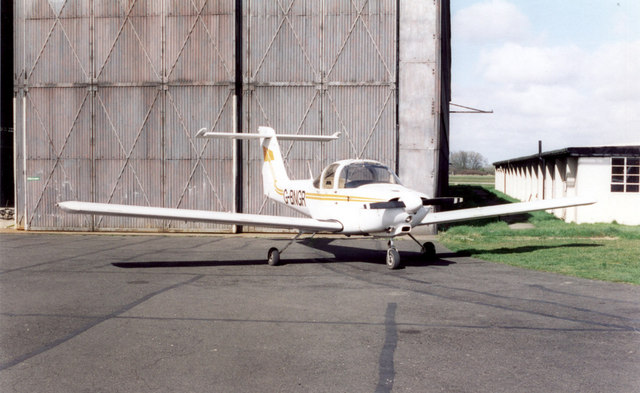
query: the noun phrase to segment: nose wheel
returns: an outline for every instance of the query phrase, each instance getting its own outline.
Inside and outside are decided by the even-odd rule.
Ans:
[[[391,238],[388,243],[388,247],[386,259],[386,264],[388,269],[394,270],[400,268],[401,265],[399,253],[394,245],[393,241]]]

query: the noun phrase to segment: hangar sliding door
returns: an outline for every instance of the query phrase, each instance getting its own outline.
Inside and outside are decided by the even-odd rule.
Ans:
[[[244,0],[244,43],[246,56],[243,60],[244,90],[244,132],[255,132],[258,126],[265,125],[273,127],[280,133],[309,134],[330,134],[339,131],[343,134],[339,141],[327,143],[281,142],[290,178],[297,179],[309,177],[308,166],[316,176],[326,164],[336,160],[351,158],[368,158],[380,160],[394,168],[396,164],[396,88],[397,2],[390,0],[330,0],[314,1],[292,0]],[[256,144],[248,143],[246,150],[244,210],[251,213],[291,214],[289,210],[263,198],[261,182],[254,180],[260,177],[260,153]]]
[[[16,156],[17,215],[19,227],[30,229],[167,229],[196,230],[228,228],[223,226],[142,219],[62,214],[55,202],[71,200],[228,211],[232,206],[231,175],[231,146],[226,142],[196,140],[195,133],[202,127],[217,131],[231,131],[233,122],[232,101],[235,77],[235,0],[99,0],[23,0],[15,2],[16,50]]]

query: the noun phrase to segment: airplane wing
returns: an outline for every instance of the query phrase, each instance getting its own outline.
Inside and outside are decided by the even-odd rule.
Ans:
[[[289,217],[236,213],[166,208],[97,203],[73,201],[67,201],[57,204],[61,209],[70,213],[77,213],[150,218],[205,222],[234,225],[247,225],[267,227],[295,229],[306,232],[340,232],[344,227],[340,222],[333,220],[320,220],[308,218]]]
[[[587,205],[597,202],[592,199],[576,197],[564,198],[526,202],[513,203],[482,207],[430,213],[425,217],[419,225],[438,224],[470,220],[523,213],[535,211],[576,206]]]

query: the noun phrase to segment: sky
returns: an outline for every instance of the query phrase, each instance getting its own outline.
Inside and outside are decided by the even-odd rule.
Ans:
[[[451,0],[452,42],[452,103],[487,110],[494,110],[494,114],[450,114],[450,151],[477,151],[492,162],[538,153],[538,140],[542,141],[543,152],[567,147],[627,144],[640,144],[640,21],[640,0]]]

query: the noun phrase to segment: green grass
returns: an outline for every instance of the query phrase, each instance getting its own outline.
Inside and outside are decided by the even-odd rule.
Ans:
[[[464,184],[481,184],[494,185],[495,181],[494,175],[449,175],[449,184],[453,185]]]
[[[552,272],[571,276],[640,285],[640,226],[626,226],[615,224],[580,224],[566,223],[545,212],[536,212],[518,216],[516,221],[533,223],[534,228],[513,230],[507,223],[496,219],[489,219],[469,225],[452,225],[445,227],[438,239],[449,249],[481,259],[531,269]],[[505,202],[505,196],[495,192],[489,187],[467,187],[452,187],[452,194],[466,196],[465,204],[469,207],[486,203]]]

